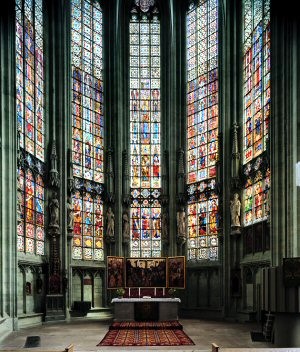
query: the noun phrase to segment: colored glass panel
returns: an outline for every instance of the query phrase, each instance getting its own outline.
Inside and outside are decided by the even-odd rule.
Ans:
[[[104,260],[103,243],[103,203],[100,196],[92,197],[92,195],[88,193],[82,194],[77,191],[73,197],[74,221],[74,233],[72,253],[73,259],[96,260]]]
[[[161,184],[161,124],[160,91],[160,22],[155,12],[151,19],[145,15],[139,17],[137,13],[133,13],[129,25],[129,36],[130,98],[130,180],[132,201],[131,208],[131,239],[130,252],[132,257],[156,257],[161,255],[161,207],[159,199]]]
[[[187,14],[187,178],[189,201],[187,212],[188,216],[188,260],[218,260],[218,241],[217,237],[218,217],[218,196],[214,193],[206,194],[202,188],[204,184],[206,189],[208,180],[214,181],[217,173],[216,164],[218,160],[219,147],[218,132],[218,84],[218,0],[201,1],[197,4],[191,4]],[[214,210],[209,210],[212,206]]]
[[[100,5],[96,2],[91,2],[87,0],[80,1],[72,1],[71,58],[72,56],[72,91],[73,95],[72,104],[72,156],[74,176],[102,183],[104,182],[103,157],[104,139],[103,102],[103,68],[102,21],[102,11]]]
[[[202,194],[198,202],[188,204],[188,251],[190,260],[201,260],[205,259],[214,260],[218,259],[218,239],[217,235],[218,223],[218,213],[219,209],[218,204],[218,197],[213,193],[209,198]]]
[[[44,227],[44,218],[45,214],[44,209],[44,185],[41,175],[34,176],[31,170],[24,171],[19,169],[18,174],[17,197],[17,234],[18,238],[17,245],[19,251],[24,252],[28,252],[43,255],[44,251],[45,232]]]
[[[260,171],[262,165],[259,156],[266,151],[266,146],[269,130],[270,108],[270,0],[245,0],[243,8],[244,33],[243,37],[244,51],[243,69],[244,71],[244,100],[243,123],[243,163],[245,166],[245,170],[256,170],[247,176],[243,196],[243,225],[246,226],[263,220],[267,218],[269,214],[269,199],[270,177],[270,169],[266,172]]]
[[[32,167],[31,160],[36,160],[36,164],[44,161],[45,140],[44,99],[44,60],[43,37],[43,17],[42,0],[18,0],[15,5],[16,17],[16,44],[16,109],[17,127],[19,139],[19,147],[29,158]],[[39,167],[35,168],[35,173],[31,172],[31,167],[27,170],[18,169],[17,210],[17,251],[40,255],[44,255],[45,246],[44,241],[44,185],[42,176]]]
[[[16,2],[16,103],[17,125],[20,138],[20,147],[24,148],[26,152],[30,153],[42,161],[44,161],[44,139],[45,132],[44,109],[44,64],[43,41],[43,18],[42,5],[41,1],[27,0]]]
[[[246,183],[244,193],[243,205],[244,213],[244,226],[250,225],[264,220],[269,216],[270,202],[270,192],[270,173],[269,168],[264,176],[259,170],[254,177],[248,177]]]
[[[73,173],[76,178],[84,180],[89,180],[95,183],[104,183],[104,170],[103,166],[104,144],[103,92],[103,14],[99,3],[87,0],[73,0],[71,10],[71,46],[72,80],[72,149]],[[104,260],[103,247],[103,207],[101,197],[92,193],[81,194],[76,191],[73,202],[75,216],[74,223],[74,236],[72,250],[72,259],[95,260]]]
[[[244,127],[243,134],[244,138],[243,147],[243,162],[245,164],[263,153],[266,149],[266,142],[268,134],[268,130],[270,113],[270,17],[269,0],[260,0],[256,1],[248,0],[244,2],[244,61],[243,65],[244,73],[244,106],[243,123]]]

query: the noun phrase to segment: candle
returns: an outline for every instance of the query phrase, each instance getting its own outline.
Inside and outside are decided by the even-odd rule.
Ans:
[[[130,292],[130,287],[128,290],[128,294],[129,298],[131,297]]]
[[[165,296],[165,288],[163,286],[163,296]]]
[[[140,296],[140,287],[139,289],[139,298]]]
[[[154,289],[154,295],[156,298],[156,286]]]

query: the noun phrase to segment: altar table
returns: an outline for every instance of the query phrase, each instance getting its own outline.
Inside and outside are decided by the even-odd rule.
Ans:
[[[178,298],[115,298],[111,300],[114,305],[114,321],[159,321],[178,320],[178,304],[182,301]]]

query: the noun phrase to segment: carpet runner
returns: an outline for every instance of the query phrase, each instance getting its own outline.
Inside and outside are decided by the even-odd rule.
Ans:
[[[167,321],[165,322],[114,322],[109,328],[109,330],[105,336],[97,346],[171,346],[190,345],[194,345],[194,343],[184,332],[181,324],[177,321]]]

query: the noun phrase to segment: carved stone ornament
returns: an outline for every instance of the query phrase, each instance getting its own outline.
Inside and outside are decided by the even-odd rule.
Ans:
[[[52,147],[51,155],[50,158],[50,162],[51,168],[49,172],[49,181],[51,186],[54,187],[58,188],[59,186],[60,180],[60,176],[57,170],[57,155],[55,142],[54,140]]]
[[[146,12],[148,11],[150,7],[154,5],[154,0],[135,0],[135,4],[140,7],[141,11]]]

